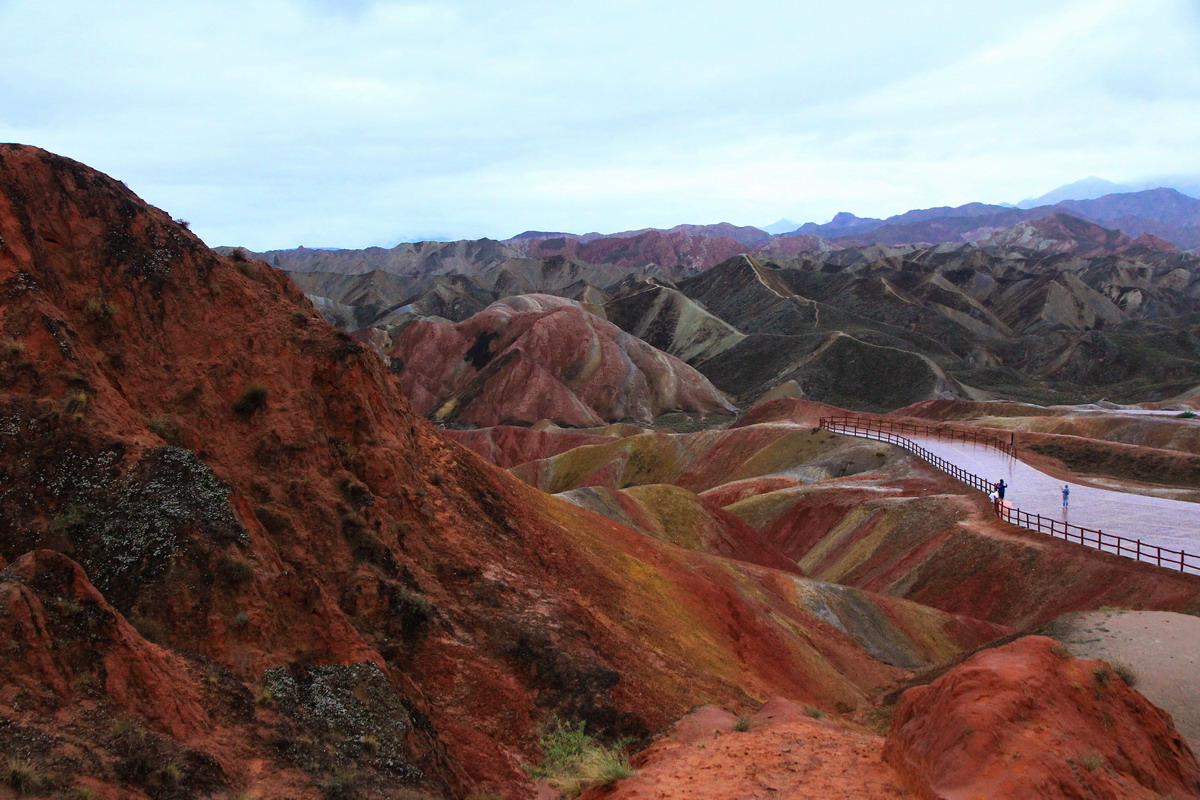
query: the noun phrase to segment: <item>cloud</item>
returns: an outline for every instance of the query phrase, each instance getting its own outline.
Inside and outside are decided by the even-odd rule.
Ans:
[[[617,0],[571,4],[539,0],[416,2],[309,0],[218,0],[206,4],[0,0],[0,138],[38,144],[106,170],[176,216],[185,216],[207,241],[263,248],[301,244],[360,246],[437,233],[451,237],[504,236],[529,228],[609,230],[686,222],[829,218],[837,209],[884,215],[915,206],[1024,197],[1092,173],[1127,181],[1144,175],[1199,171],[1193,154],[1199,103],[1195,9],[1185,0],[1130,0],[890,3],[680,2]]]

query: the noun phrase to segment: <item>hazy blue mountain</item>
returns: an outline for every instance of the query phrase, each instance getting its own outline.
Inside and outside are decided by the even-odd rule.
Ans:
[[[776,222],[766,226],[761,226],[761,230],[773,235],[785,234],[794,231],[799,227],[800,224],[785,218],[782,218]]]
[[[1068,200],[1090,200],[1110,194],[1134,191],[1134,187],[1115,183],[1095,176],[1088,177],[1056,188],[1039,197],[1027,198],[1016,204],[1018,208],[1026,209],[1055,204]]]

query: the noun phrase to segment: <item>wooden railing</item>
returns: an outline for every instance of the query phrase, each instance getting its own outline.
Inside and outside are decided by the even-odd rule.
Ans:
[[[994,487],[991,482],[959,467],[899,433],[903,432],[955,441],[963,441],[991,446],[1006,453],[1010,452],[1009,444],[995,437],[955,429],[863,417],[840,416],[820,418],[820,427],[830,431],[892,443],[916,455],[942,471],[980,491],[990,493]],[[1011,524],[1100,550],[1177,571],[1200,574],[1200,556],[1181,550],[1174,550],[1098,530],[1083,527],[996,503],[994,507],[998,516]]]

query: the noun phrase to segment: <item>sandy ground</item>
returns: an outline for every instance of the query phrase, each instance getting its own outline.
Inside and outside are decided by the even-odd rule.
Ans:
[[[1115,610],[1071,613],[1058,618],[1041,632],[1064,643],[1076,657],[1105,660],[1114,665],[1121,663],[1131,668],[1135,677],[1134,688],[1173,717],[1177,728],[1188,740],[1194,752],[1200,753],[1200,617],[1162,611],[1127,611]]]

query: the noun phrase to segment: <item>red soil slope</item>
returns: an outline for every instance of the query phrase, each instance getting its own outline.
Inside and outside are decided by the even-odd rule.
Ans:
[[[711,705],[694,710],[633,760],[637,775],[584,793],[584,800],[651,798],[693,798],[707,800],[763,800],[782,797],[864,800],[914,796],[936,800],[1152,800],[1200,798],[1200,767],[1166,714],[1132,689],[1105,662],[1074,660],[1063,647],[1044,637],[1027,637],[998,648],[983,651],[926,686],[910,689],[901,696],[886,738],[846,721],[828,719],[819,711],[782,698],[771,699],[755,715],[741,718]]]

